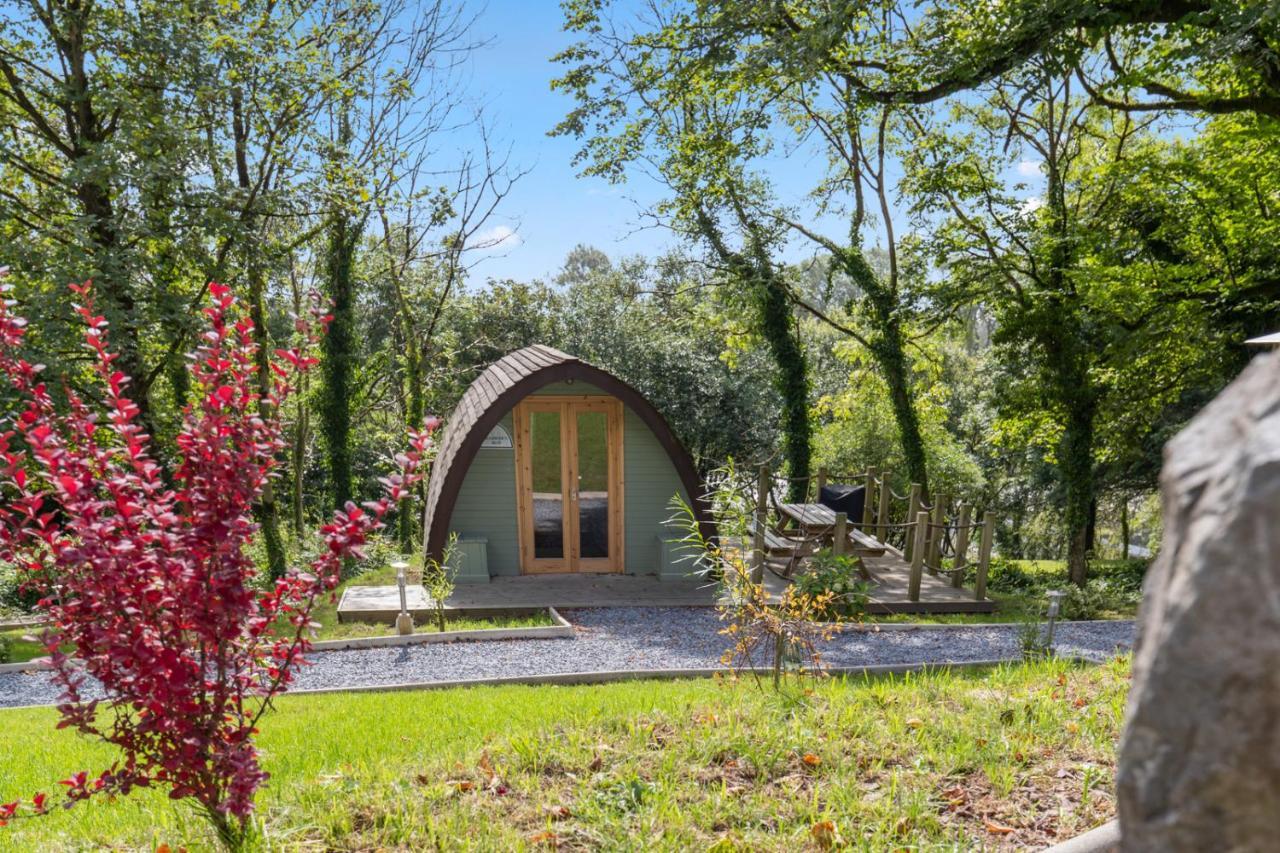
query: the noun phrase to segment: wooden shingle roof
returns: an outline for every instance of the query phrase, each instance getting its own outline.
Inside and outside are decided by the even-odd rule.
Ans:
[[[619,399],[646,423],[667,452],[709,536],[710,520],[702,504],[699,480],[693,462],[660,413],[632,387],[605,371],[557,349],[538,344],[509,353],[485,369],[466,390],[444,427],[439,451],[432,466],[424,515],[424,538],[428,558],[439,559],[443,551],[454,504],[467,470],[485,437],[512,407],[527,395],[548,384],[569,380],[579,380],[595,386]]]

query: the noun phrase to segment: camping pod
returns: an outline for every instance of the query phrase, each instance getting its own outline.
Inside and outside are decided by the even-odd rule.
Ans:
[[[451,562],[459,582],[485,582],[494,577],[559,573],[612,573],[684,578],[691,568],[679,541],[686,531],[673,521],[675,496],[692,505],[705,536],[712,533],[694,463],[659,412],[634,388],[605,371],[556,349],[536,344],[508,354],[484,370],[467,389],[445,426],[429,481],[424,526],[427,558],[440,560],[451,537],[457,537]]]

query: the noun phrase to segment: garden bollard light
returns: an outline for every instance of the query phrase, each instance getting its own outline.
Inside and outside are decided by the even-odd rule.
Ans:
[[[1065,591],[1052,590],[1047,593],[1048,603],[1047,615],[1048,619],[1046,642],[1047,648],[1052,652],[1053,646],[1055,624],[1060,612],[1062,600],[1068,595]]]
[[[413,619],[407,608],[406,571],[408,564],[404,562],[396,562],[391,565],[396,571],[396,575],[399,592],[400,610],[396,620],[396,628],[399,635],[408,635],[413,633],[414,629]]]

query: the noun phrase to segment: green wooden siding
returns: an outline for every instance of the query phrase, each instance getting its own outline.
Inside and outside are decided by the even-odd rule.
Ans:
[[[455,503],[449,530],[457,533],[460,539],[475,538],[488,539],[487,558],[490,575],[519,574],[519,550],[515,477],[514,449],[499,449],[481,448],[477,452],[465,477]],[[513,419],[509,411],[500,422],[514,441]]]
[[[659,536],[673,538],[680,533],[666,529],[665,524],[670,517],[669,500],[678,492],[687,499],[674,466],[655,436],[636,414],[624,406],[623,442],[624,448],[624,510],[626,571],[632,574],[655,574],[660,568]],[[483,538],[488,540],[488,562],[490,575],[519,575],[519,548],[516,497],[514,449],[479,449],[464,479],[452,515],[450,527],[461,539]],[[599,388],[582,382],[551,384],[537,391],[536,395],[605,395]],[[515,439],[510,411],[503,418],[501,424]]]

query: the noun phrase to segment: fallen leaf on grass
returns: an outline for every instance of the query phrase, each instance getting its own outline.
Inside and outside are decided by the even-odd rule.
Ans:
[[[1014,828],[1002,825],[994,822],[988,819],[984,819],[983,822],[986,829],[990,834],[1005,835],[1015,832]]]
[[[527,841],[533,845],[545,845],[557,849],[559,840],[555,833],[548,831],[544,831],[528,836]]]
[[[918,718],[910,718],[905,723],[906,726],[910,728],[917,729],[924,727],[924,721]]]
[[[599,771],[603,765],[603,759],[597,752],[588,767],[588,769],[593,772]]]
[[[546,805],[544,808],[545,813],[554,820],[562,820],[570,818],[572,814],[570,810],[565,805],[556,804],[554,805]]]
[[[810,767],[816,767],[820,765],[822,761],[821,757],[813,753],[806,753],[801,757],[804,764]]]
[[[839,841],[839,836],[834,821],[826,820],[815,823],[811,828],[810,835],[818,846],[823,849],[830,849],[836,845]]]
[[[1066,731],[1072,734],[1075,734],[1079,732],[1079,724],[1073,721],[1068,721],[1065,725]]]

